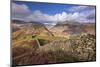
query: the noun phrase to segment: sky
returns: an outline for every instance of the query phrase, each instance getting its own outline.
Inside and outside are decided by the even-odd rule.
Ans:
[[[73,21],[83,23],[94,23],[95,21],[95,6],[78,5],[68,4],[59,4],[55,3],[57,4],[52,3],[51,5],[51,3],[47,3],[33,2],[28,2],[18,1],[14,1],[12,4],[12,19],[22,20],[27,22],[32,21],[41,22],[39,23],[54,25],[58,22],[71,21]]]

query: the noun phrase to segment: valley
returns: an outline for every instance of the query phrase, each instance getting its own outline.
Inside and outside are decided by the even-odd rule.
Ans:
[[[95,23],[82,23],[66,21],[64,22],[59,22],[51,28],[47,28],[45,25],[38,22],[26,22],[18,20],[13,20],[11,24],[12,28],[12,48],[13,64],[16,65],[36,64],[53,63],[67,62],[84,61],[94,61],[95,59],[95,27]]]

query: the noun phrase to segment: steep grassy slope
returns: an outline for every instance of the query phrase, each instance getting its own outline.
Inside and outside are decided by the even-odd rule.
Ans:
[[[17,47],[20,46],[21,47],[21,44],[23,46],[24,45],[25,46],[26,45],[27,46],[29,44],[30,45],[30,42],[32,43],[32,42],[34,42],[35,39],[43,39],[43,38],[48,36],[48,37],[52,37],[54,35],[44,25],[36,22],[22,22],[22,21],[14,21],[14,22],[12,22],[12,27],[16,28],[14,26],[16,25],[17,28],[21,28],[19,30],[16,30],[16,31],[12,32],[12,45],[13,45],[13,47]],[[14,26],[13,26],[14,25]]]
[[[39,48],[34,51],[35,50],[30,50],[32,51],[25,53],[21,53],[24,54],[18,57],[14,57],[13,59],[13,63],[16,64],[20,65],[35,64],[41,64],[50,63],[54,63],[69,62],[74,62],[78,61],[76,62],[80,61],[78,62],[83,61],[95,61],[96,59],[96,55],[95,51],[96,51],[95,41],[95,37],[94,35],[86,34],[85,35],[81,34],[83,35],[72,36],[74,37],[70,39],[65,41],[55,41],[43,46]],[[76,37],[76,39],[72,39],[75,37]]]

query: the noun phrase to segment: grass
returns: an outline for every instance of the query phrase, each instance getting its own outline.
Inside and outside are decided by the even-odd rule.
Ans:
[[[68,62],[85,61],[92,61],[96,60],[96,55],[95,51],[96,51],[95,41],[95,37],[96,36],[87,34],[71,35],[70,37],[68,36],[70,38],[59,36],[54,36],[48,35],[50,34],[46,32],[42,32],[38,34],[23,34],[23,31],[18,31],[20,32],[15,32],[13,35],[13,48],[12,46],[13,52],[12,51],[13,57],[13,64],[19,65],[34,64],[40,64],[51,63]],[[41,47],[38,47],[36,40],[37,39]],[[36,31],[39,32],[41,31]]]

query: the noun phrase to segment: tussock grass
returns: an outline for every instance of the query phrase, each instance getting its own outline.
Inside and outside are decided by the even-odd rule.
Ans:
[[[50,42],[44,45],[39,48],[34,49],[33,47],[30,51],[30,49],[21,48],[21,50],[19,51],[19,48],[14,48],[13,53],[14,56],[15,54],[17,58],[17,53],[19,56],[21,56],[16,59],[14,59],[16,57],[13,57],[13,63],[13,64],[17,65],[21,65],[34,64],[40,64],[53,63],[68,62],[74,62],[89,61],[95,61],[96,59],[96,48],[95,39],[95,35],[87,34],[79,34],[81,35],[73,36],[69,39],[67,40],[59,40]],[[20,52],[21,52],[22,53],[18,53]],[[22,56],[19,55],[21,54]]]

